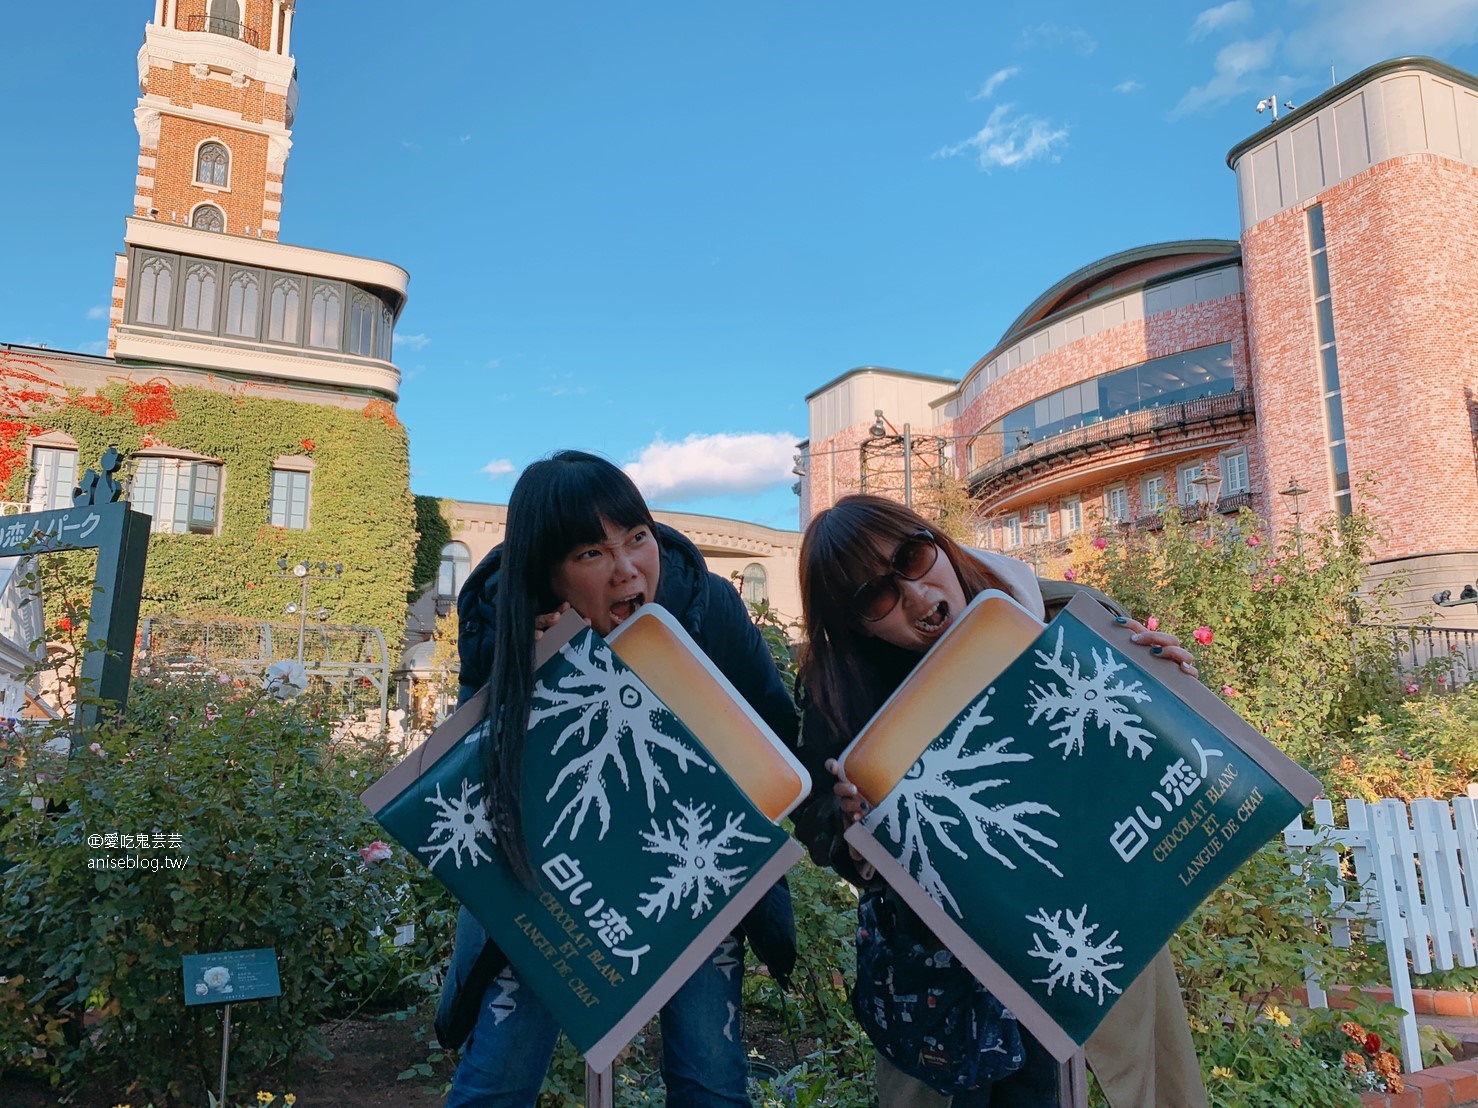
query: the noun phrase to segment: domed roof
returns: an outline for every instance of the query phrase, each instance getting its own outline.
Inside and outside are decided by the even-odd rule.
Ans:
[[[1155,279],[1210,264],[1221,263],[1240,258],[1240,244],[1234,240],[1206,239],[1176,241],[1142,246],[1107,256],[1074,272],[1052,286],[1035,299],[1008,328],[996,347],[1005,346],[1049,316],[1072,306]]]

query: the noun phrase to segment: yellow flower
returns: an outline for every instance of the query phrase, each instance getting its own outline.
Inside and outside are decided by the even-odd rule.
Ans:
[[[1278,1025],[1283,1027],[1287,1027],[1291,1025],[1291,1018],[1280,1008],[1276,1004],[1269,1003],[1264,1006],[1263,1014],[1266,1018]]]
[[[264,1091],[258,1091],[256,1098],[258,1103],[264,1105],[269,1105],[276,1099],[274,1094]]]
[[[1211,1071],[1212,1076],[1221,1079],[1229,1079],[1233,1077],[1233,1072],[1230,1068],[1222,1066],[1214,1066]]]
[[[284,1094],[284,1103],[290,1108],[295,1104],[297,1099],[295,1094],[291,1093]]]
[[[1193,1032],[1202,1034],[1209,1033],[1210,1029],[1209,1025],[1203,1021],[1193,1016],[1189,1017],[1189,1027]]]

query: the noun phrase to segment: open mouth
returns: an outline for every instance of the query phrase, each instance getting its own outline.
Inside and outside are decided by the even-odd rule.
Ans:
[[[644,594],[638,593],[613,603],[609,609],[615,624],[619,625],[631,616],[642,604],[644,600]]]
[[[951,621],[948,602],[941,600],[917,619],[913,621],[913,625],[923,634],[933,636],[942,633]]]

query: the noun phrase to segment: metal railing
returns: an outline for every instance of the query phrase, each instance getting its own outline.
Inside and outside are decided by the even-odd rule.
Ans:
[[[189,32],[205,32],[239,40],[254,48],[259,48],[259,36],[255,30],[238,22],[202,14],[191,14],[180,17],[178,24],[179,29]]]
[[[1472,681],[1478,673],[1478,629],[1404,625],[1389,628],[1403,679],[1426,675],[1441,689],[1453,690]]]
[[[1250,393],[1245,389],[1228,393],[1129,413],[1069,430],[1026,445],[985,463],[969,473],[969,485],[974,493],[983,485],[1009,476],[1023,469],[1068,455],[1110,445],[1118,441],[1154,437],[1168,431],[1184,430],[1196,425],[1249,417],[1253,409]]]

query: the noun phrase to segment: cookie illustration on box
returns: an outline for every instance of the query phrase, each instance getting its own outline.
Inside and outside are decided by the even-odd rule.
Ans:
[[[608,641],[617,654],[676,716],[686,722],[727,772],[760,810],[777,823],[807,796],[812,785],[803,767],[666,609],[654,604],[644,605],[612,633]]]

